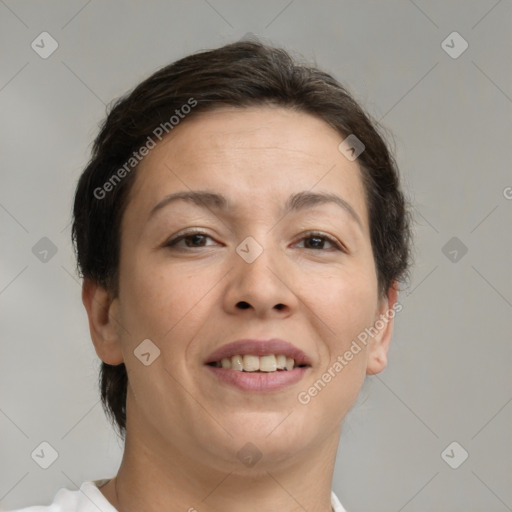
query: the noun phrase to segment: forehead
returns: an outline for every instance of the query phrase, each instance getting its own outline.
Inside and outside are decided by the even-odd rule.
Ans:
[[[304,191],[337,193],[349,202],[366,225],[367,217],[363,186],[357,161],[348,161],[337,148],[344,137],[322,120],[309,114],[279,107],[265,107],[237,108],[227,107],[196,115],[181,122],[140,163],[130,195],[130,209],[137,210],[138,215],[145,215],[168,193],[200,188],[223,193],[231,199],[230,203],[241,209],[264,210],[270,214],[269,205],[281,203],[294,193]]]
[[[181,160],[180,156],[205,161],[211,158],[230,160],[254,161],[256,165],[262,160],[282,159],[287,157],[291,164],[299,160],[319,164],[325,163],[326,159],[340,156],[337,147],[342,138],[336,131],[319,118],[306,113],[275,106],[260,106],[243,108],[223,107],[210,112],[201,113],[184,122],[170,133],[148,160],[149,164],[152,157],[161,157],[164,152]]]

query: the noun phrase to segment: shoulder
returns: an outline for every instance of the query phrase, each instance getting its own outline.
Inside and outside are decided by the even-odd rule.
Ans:
[[[334,491],[331,491],[331,504],[333,512],[346,512],[345,508],[343,507]]]
[[[57,491],[51,504],[44,506],[30,506],[25,508],[8,511],[11,512],[98,512],[99,509],[103,512],[118,512],[108,501],[98,488],[109,480],[104,478],[101,480],[83,482],[78,490],[71,490],[66,488],[62,488]]]

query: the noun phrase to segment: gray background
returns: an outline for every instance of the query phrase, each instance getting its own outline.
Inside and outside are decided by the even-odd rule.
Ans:
[[[396,153],[408,196],[415,206],[416,262],[409,288],[399,297],[405,309],[399,314],[388,367],[381,375],[368,378],[359,400],[345,422],[332,486],[348,511],[512,511],[512,371],[512,266],[512,175],[511,170],[512,98],[511,37],[512,5],[510,1],[296,1],[231,2],[224,0],[109,2],[79,0],[47,2],[0,0],[1,187],[0,192],[1,249],[0,300],[1,329],[0,390],[0,509],[5,510],[23,505],[49,503],[59,487],[77,488],[83,480],[113,477],[120,463],[121,447],[103,414],[97,389],[98,360],[91,343],[70,241],[70,210],[76,181],[89,156],[90,144],[105,113],[105,105],[162,65],[199,49],[216,47],[254,33],[267,41],[295,51],[328,71],[349,87],[364,107],[393,133]],[[30,455],[45,440],[59,453],[56,461],[44,471]],[[43,60],[30,46],[46,30],[60,45],[53,55]],[[455,30],[470,44],[465,52],[453,59],[441,44]],[[457,466],[465,449],[470,456],[455,470],[440,455],[454,441],[460,444],[444,458]],[[58,251],[43,258],[38,240],[48,237]],[[447,40],[452,53],[462,50],[460,38]]]

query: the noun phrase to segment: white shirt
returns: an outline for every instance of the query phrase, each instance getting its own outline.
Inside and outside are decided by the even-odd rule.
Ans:
[[[87,481],[82,483],[79,490],[71,490],[64,488],[59,489],[55,495],[54,500],[49,506],[31,506],[26,508],[10,511],[13,512],[119,512],[110,503],[101,492],[99,488],[108,482],[111,479],[101,479],[103,480]],[[334,512],[346,512],[333,491],[331,493],[331,504]]]

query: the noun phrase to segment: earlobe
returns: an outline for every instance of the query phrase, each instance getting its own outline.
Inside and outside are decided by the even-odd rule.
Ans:
[[[107,290],[97,282],[87,278],[83,280],[82,291],[82,301],[87,312],[91,337],[97,354],[100,359],[106,363],[113,365],[117,365],[123,362],[123,357],[121,349],[121,343],[117,321],[115,314],[118,302],[117,299],[113,299]]]
[[[386,298],[382,300],[377,317],[373,326],[376,332],[369,345],[367,367],[366,374],[371,375],[378,374],[386,368],[387,364],[387,357],[393,332],[394,322],[394,318],[400,305],[397,301],[398,295],[397,283],[393,283],[388,290]]]

